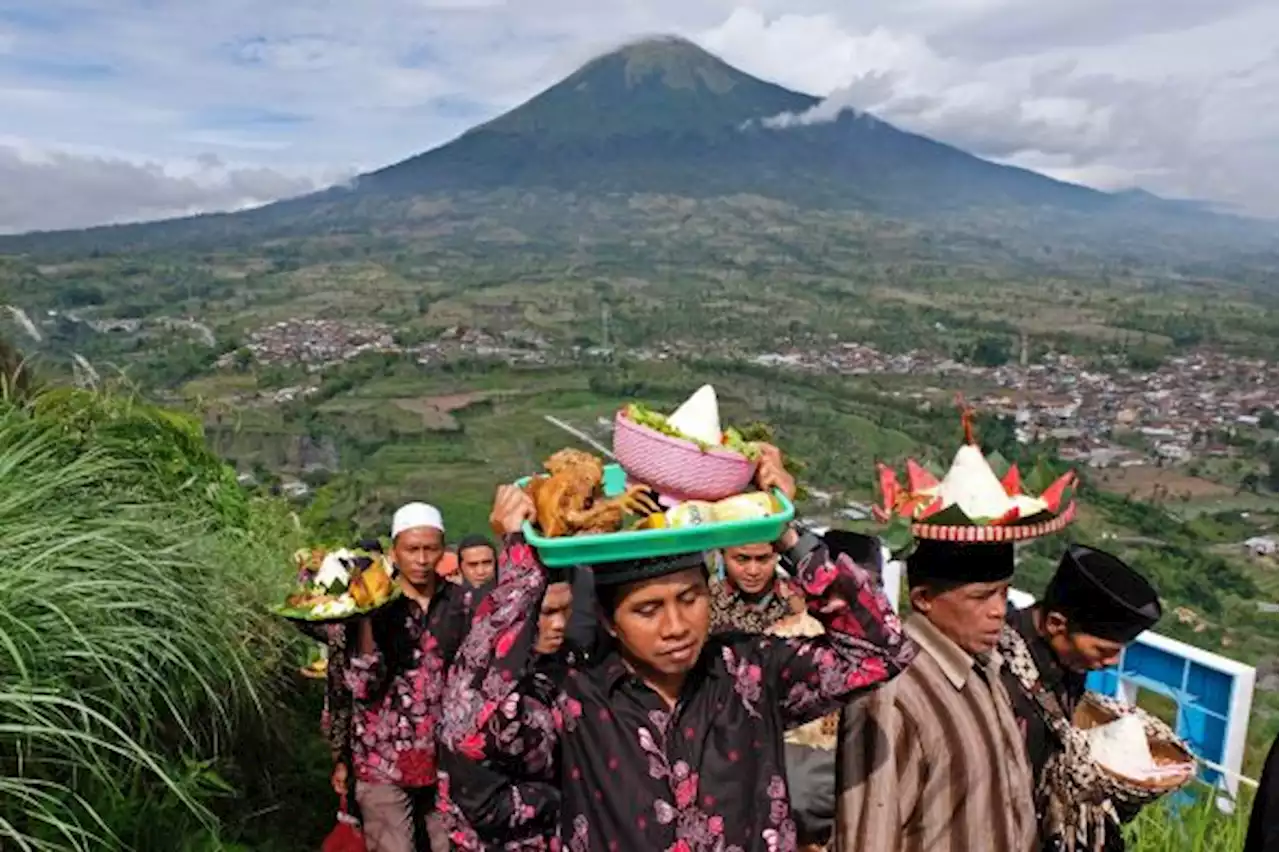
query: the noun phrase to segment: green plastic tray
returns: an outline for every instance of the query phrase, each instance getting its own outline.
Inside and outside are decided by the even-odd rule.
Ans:
[[[795,516],[795,507],[785,494],[775,489],[773,493],[783,510],[765,518],[716,523],[684,528],[626,531],[615,533],[553,538],[543,538],[529,522],[525,522],[523,530],[526,540],[538,553],[543,564],[549,567],[584,565],[675,555],[778,540]],[[614,464],[605,466],[604,490],[607,497],[623,492],[626,480],[625,473],[620,466]],[[529,480],[525,477],[516,484],[523,485]]]

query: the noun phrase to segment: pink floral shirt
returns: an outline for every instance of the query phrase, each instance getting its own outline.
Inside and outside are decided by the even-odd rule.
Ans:
[[[825,624],[826,635],[810,638],[732,635],[711,636],[673,709],[633,674],[614,650],[585,668],[569,670],[558,693],[546,700],[519,690],[536,629],[535,609],[545,583],[545,571],[521,536],[507,539],[500,561],[499,585],[479,612],[450,676],[441,731],[442,742],[459,754],[480,761],[500,760],[517,749],[540,761],[555,748],[560,799],[559,840],[567,852],[650,852],[787,852],[796,848],[796,831],[789,805],[783,758],[782,732],[837,710],[855,693],[895,677],[916,653],[870,573],[842,555],[833,563],[822,546],[799,561],[796,579],[814,616]],[[553,729],[523,723],[535,705],[554,719]]]
[[[466,632],[468,622],[462,593],[454,583],[439,583],[426,611],[415,602],[403,597],[374,615],[375,653],[352,656],[344,676],[354,699],[351,746],[356,777],[365,783],[415,787],[435,786],[437,777],[436,736],[447,669]]]

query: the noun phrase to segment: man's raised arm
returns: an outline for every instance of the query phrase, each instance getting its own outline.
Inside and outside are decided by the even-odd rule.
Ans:
[[[440,737],[445,747],[471,759],[482,759],[492,744],[488,742],[489,720],[502,702],[521,699],[516,692],[521,676],[530,669],[538,622],[537,613],[546,584],[546,572],[520,531],[524,520],[533,514],[533,504],[521,489],[510,486],[499,487],[490,523],[502,537],[503,545],[498,561],[498,583],[481,604],[451,668],[445,692]]]
[[[796,584],[804,593],[808,611],[825,626],[825,634],[816,637],[770,638],[766,648],[765,674],[779,698],[785,724],[792,728],[840,709],[856,693],[879,685],[898,675],[915,656],[916,646],[903,634],[901,626],[874,574],[841,552],[833,561],[825,544],[803,539],[793,545]]]

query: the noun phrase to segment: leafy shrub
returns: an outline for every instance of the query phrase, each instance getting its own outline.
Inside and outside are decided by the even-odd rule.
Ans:
[[[112,477],[115,487],[125,488],[142,500],[193,502],[214,512],[220,520],[240,530],[248,523],[248,498],[237,482],[235,472],[207,447],[201,422],[192,415],[148,404],[129,394],[57,387],[39,395],[32,403],[35,424],[55,429],[59,435],[58,449],[66,460],[85,452],[100,451],[118,462],[111,471],[101,472]]]

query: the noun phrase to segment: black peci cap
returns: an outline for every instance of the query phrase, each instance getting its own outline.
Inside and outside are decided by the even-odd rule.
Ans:
[[[1114,555],[1084,545],[1073,545],[1068,548],[1046,590],[1040,605],[1043,610],[1058,612],[1067,617],[1071,630],[1107,640],[1128,643],[1159,621],[1162,611],[1157,592],[1144,577]]]
[[[699,551],[692,553],[624,561],[601,563],[591,566],[596,587],[609,586],[617,586],[654,578],[696,567],[706,568],[705,555]]]
[[[564,566],[560,567],[546,567],[547,585],[558,583],[573,583],[577,574],[577,570],[575,566]]]
[[[907,559],[908,586],[914,586],[930,581],[959,584],[1005,581],[1014,574],[1014,546],[1010,543],[964,543],[922,539]]]
[[[855,564],[879,573],[883,570],[881,542],[877,537],[844,530],[830,529],[821,538],[827,547],[830,557],[834,559],[842,554],[848,556]]]
[[[497,550],[491,539],[482,534],[469,534],[460,541],[457,547],[457,552],[460,553],[465,550],[477,547],[487,547],[496,554]]]

